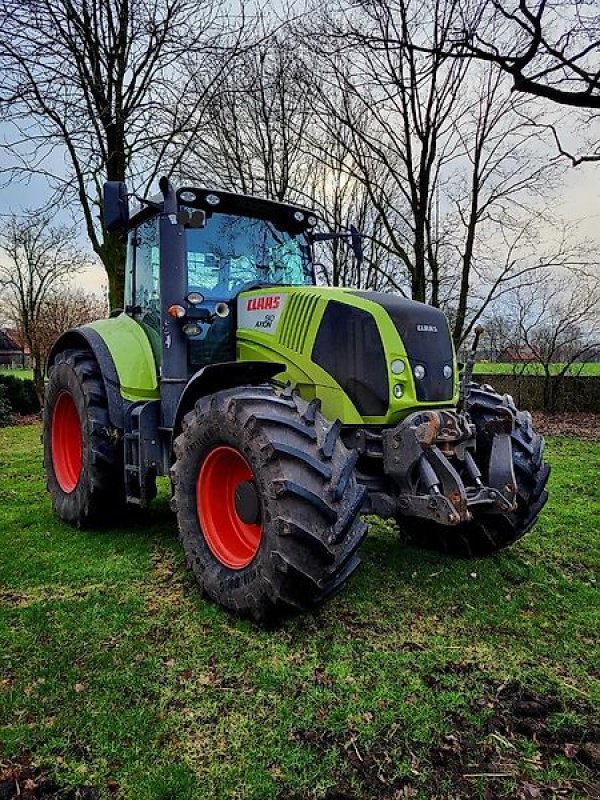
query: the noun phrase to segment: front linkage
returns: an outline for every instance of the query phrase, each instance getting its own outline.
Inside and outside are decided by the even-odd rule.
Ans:
[[[391,478],[396,489],[391,504],[396,514],[425,518],[443,525],[458,525],[471,520],[473,507],[478,507],[488,512],[507,513],[515,509],[516,483],[513,465],[511,435],[514,429],[514,416],[509,408],[501,408],[495,417],[486,422],[486,430],[478,432],[468,413],[450,410],[426,411],[411,414],[394,428],[383,432],[383,465],[385,474]],[[474,458],[477,433],[491,436],[492,443],[487,470],[487,485],[483,484],[482,473]]]

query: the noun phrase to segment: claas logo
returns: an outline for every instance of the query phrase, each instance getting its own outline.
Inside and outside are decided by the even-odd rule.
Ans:
[[[281,299],[281,295],[271,295],[269,296],[265,296],[250,298],[247,302],[247,310],[250,311],[271,310],[275,310],[279,308]]]

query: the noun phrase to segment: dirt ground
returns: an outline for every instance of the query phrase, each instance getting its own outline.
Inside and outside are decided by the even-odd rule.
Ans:
[[[533,412],[532,416],[537,430],[544,435],[565,436],[592,441],[600,441],[600,413],[596,414],[579,412],[570,412],[550,414],[543,412]]]

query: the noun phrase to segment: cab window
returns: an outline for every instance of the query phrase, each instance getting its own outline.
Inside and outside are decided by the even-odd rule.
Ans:
[[[128,246],[126,276],[126,296],[127,304],[133,306],[139,306],[141,310],[141,320],[158,330],[160,325],[159,230],[159,218],[155,217],[139,225],[131,232]]]
[[[304,234],[291,233],[280,229],[267,220],[217,213],[208,219],[205,229],[186,229],[186,246],[189,290],[200,290],[208,298],[218,300],[230,300],[246,285],[256,281],[293,286],[314,284],[310,246]]]

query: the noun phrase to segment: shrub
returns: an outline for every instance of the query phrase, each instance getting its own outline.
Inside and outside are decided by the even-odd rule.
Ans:
[[[40,406],[32,380],[25,380],[9,375],[0,375],[0,389],[4,389],[4,395],[10,407],[14,413],[25,415],[36,413],[40,410]]]
[[[0,427],[5,427],[13,423],[11,406],[7,398],[7,395],[5,387],[0,385]]]

